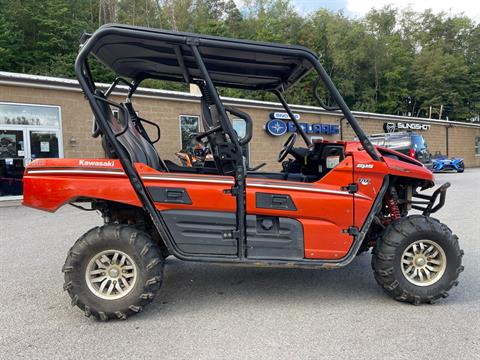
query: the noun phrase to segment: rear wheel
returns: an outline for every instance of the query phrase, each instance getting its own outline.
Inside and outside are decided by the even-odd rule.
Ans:
[[[146,305],[152,301],[161,284],[163,277],[163,259],[160,248],[153,242],[147,234],[132,226],[122,225],[107,225],[92,229],[80,238],[69,251],[63,270],[65,279],[64,289],[68,292],[72,300],[72,305],[77,306],[84,311],[86,316],[91,315],[100,320],[106,320],[114,318],[125,319],[129,316],[140,312]]]
[[[401,219],[393,223],[385,229],[382,239],[377,243],[372,260],[372,265],[376,281],[391,296],[397,300],[415,304],[430,303],[441,297],[447,297],[450,289],[458,284],[458,277],[463,268],[461,264],[463,252],[459,247],[458,238],[447,226],[432,218],[420,215],[413,215]]]

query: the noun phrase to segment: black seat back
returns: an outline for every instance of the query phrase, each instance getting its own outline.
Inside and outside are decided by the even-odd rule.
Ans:
[[[128,110],[124,104],[118,104],[119,112],[118,119],[114,117],[109,104],[103,100],[97,99],[97,102],[100,106],[104,115],[111,126],[114,133],[118,134],[124,132],[116,138],[124,148],[132,162],[144,163],[144,164],[157,170],[167,170],[160,158],[155,148],[148,140],[143,137],[134,125]],[[118,157],[112,150],[112,148],[104,136],[102,142],[106,156],[110,158],[114,157]],[[102,93],[98,91],[97,92],[98,97],[103,97]]]
[[[224,131],[219,131],[212,134],[208,135],[208,139],[212,152],[216,167],[218,170],[219,174],[226,175],[233,175],[235,172],[234,160],[230,159],[228,148],[231,144],[227,140]],[[221,125],[220,119],[220,115],[215,105],[209,106],[202,96],[201,102],[202,112],[202,120],[205,132],[209,130],[220,125]]]

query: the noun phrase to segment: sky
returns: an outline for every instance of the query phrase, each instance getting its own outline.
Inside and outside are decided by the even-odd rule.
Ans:
[[[343,10],[345,14],[350,17],[360,17],[364,15],[372,8],[381,8],[390,4],[397,8],[401,9],[409,6],[412,10],[421,11],[430,8],[436,13],[443,11],[449,14],[456,14],[463,13],[478,22],[480,22],[480,1],[476,0],[385,0],[292,0],[293,3],[301,13],[308,13],[320,8],[326,8],[333,11]]]

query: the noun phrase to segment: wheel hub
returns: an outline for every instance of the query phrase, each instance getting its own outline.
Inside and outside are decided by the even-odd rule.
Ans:
[[[132,258],[122,251],[116,250],[106,250],[94,255],[87,266],[85,276],[86,282],[89,289],[97,296],[103,299],[112,300],[118,299],[123,297],[129,293],[135,285],[137,277],[137,267]]]
[[[422,256],[420,256],[415,259],[415,266],[418,267],[423,267],[426,263],[426,259]]]
[[[118,269],[113,267],[108,270],[108,273],[111,278],[117,278],[119,276],[119,272]]]
[[[440,280],[444,273],[446,268],[446,256],[444,251],[440,245],[430,240],[418,240],[408,246],[403,253],[401,259],[401,266],[402,272],[406,279],[413,284],[419,286],[428,286],[433,284]]]

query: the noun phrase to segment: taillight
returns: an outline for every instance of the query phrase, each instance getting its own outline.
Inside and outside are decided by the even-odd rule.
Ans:
[[[416,151],[414,150],[416,149],[411,148],[409,154],[409,155],[411,158],[415,158]]]

